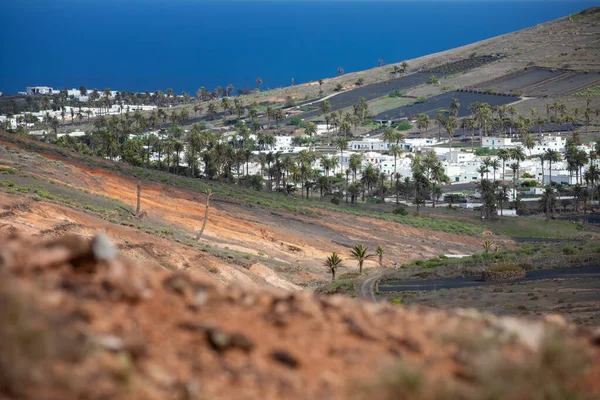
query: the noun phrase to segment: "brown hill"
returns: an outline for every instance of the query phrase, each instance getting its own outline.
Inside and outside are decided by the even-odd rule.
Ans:
[[[567,326],[560,317],[547,317],[547,322],[500,318],[464,310],[445,312],[422,309],[406,309],[358,302],[342,297],[320,297],[307,293],[272,292],[216,285],[193,272],[170,272],[139,267],[119,257],[107,236],[102,234],[89,241],[73,235],[47,241],[16,236],[7,237],[0,246],[0,394],[3,398],[60,399],[69,398],[112,399],[282,399],[348,398],[467,399],[499,398],[508,399],[593,398],[600,394],[599,338],[590,332]]]
[[[1,180],[13,185],[11,193],[0,191],[0,231],[18,231],[43,238],[54,237],[68,232],[90,237],[98,231],[104,231],[113,237],[125,257],[151,267],[173,269],[194,269],[222,283],[234,282],[251,286],[265,285],[294,290],[320,283],[330,279],[322,263],[327,254],[336,251],[348,258],[349,248],[358,242],[373,248],[381,245],[386,249],[385,266],[391,266],[394,260],[401,264],[417,258],[433,257],[443,253],[468,254],[480,248],[480,238],[402,225],[392,221],[307,206],[303,212],[289,211],[285,208],[261,207],[233,195],[219,194],[213,196],[207,227],[200,245],[193,240],[203,221],[205,196],[202,191],[169,181],[174,175],[159,174],[153,179],[144,179],[141,200],[143,214],[141,218],[133,217],[130,210],[136,201],[136,174],[146,172],[126,165],[65,152],[57,147],[0,133],[0,167],[19,173],[3,174]],[[356,269],[355,262],[344,262],[346,272]],[[206,185],[211,182],[187,179],[194,184]],[[26,146],[36,146],[36,153],[23,150]],[[376,266],[376,261],[368,261],[367,267]],[[228,191],[234,186],[218,186]]]

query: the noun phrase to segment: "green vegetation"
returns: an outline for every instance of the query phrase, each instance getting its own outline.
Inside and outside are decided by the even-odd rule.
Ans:
[[[600,85],[596,86],[594,86],[574,93],[574,96],[583,97],[596,97],[600,96]]]
[[[404,216],[408,215],[408,213],[405,207],[403,206],[399,206],[395,208],[393,212],[395,214]]]
[[[390,98],[397,98],[405,96],[406,93],[403,91],[397,90],[393,90],[389,95]]]
[[[307,123],[297,116],[293,116],[295,117],[292,117],[289,123],[291,125],[296,126],[299,128],[305,129],[307,127]]]
[[[392,127],[397,130],[402,131],[406,131],[412,129],[412,125],[407,121],[400,121],[392,124]]]
[[[597,255],[600,250],[600,244],[593,241],[580,242],[575,246],[558,247],[552,244],[525,244],[517,249],[477,253],[467,257],[459,258],[449,258],[441,256],[426,260],[416,260],[408,264],[402,265],[402,268],[426,269],[439,268],[450,271],[460,268],[464,271],[472,267],[476,271],[483,267],[488,271],[497,272],[512,271],[524,269],[549,268],[588,265],[593,265],[596,261]],[[581,250],[576,251],[576,247]],[[391,276],[389,279],[394,280]]]
[[[410,104],[414,101],[412,99],[406,98],[399,96],[394,96],[390,95],[389,97],[382,97],[368,102],[369,110],[372,114],[376,115],[405,105]]]
[[[12,168],[8,167],[0,167],[0,171],[4,174],[16,174],[17,171]]]
[[[572,22],[577,22],[579,21],[584,17],[580,14],[582,13],[574,13],[570,15],[569,16],[569,20]]]

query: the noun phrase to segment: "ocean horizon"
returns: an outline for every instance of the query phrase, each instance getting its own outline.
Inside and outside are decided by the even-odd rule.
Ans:
[[[193,95],[201,85],[209,90],[233,84],[236,90],[256,87],[256,78],[261,76],[263,90],[291,85],[292,79],[299,84],[337,75],[338,66],[349,72],[374,68],[382,58],[386,65],[457,47],[546,22],[597,5],[594,1],[556,1],[404,2],[276,1],[132,0],[128,1],[106,0],[20,0],[0,5],[0,29],[4,39],[0,44],[0,92],[15,93],[33,85],[51,86],[57,89],[85,87],[139,92],[172,89],[177,93],[185,91]]]

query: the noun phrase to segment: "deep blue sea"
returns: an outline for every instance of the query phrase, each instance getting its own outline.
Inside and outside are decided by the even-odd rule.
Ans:
[[[173,88],[176,92],[187,91],[193,93],[201,86],[211,89],[232,83],[236,88],[254,87],[256,78],[261,76],[264,89],[290,85],[292,77],[299,83],[336,75],[338,65],[347,72],[371,68],[382,58],[388,64],[440,51],[531,26],[597,5],[598,1],[565,0],[561,1],[494,0],[433,2],[429,1],[408,2],[400,0],[354,2],[285,0],[258,1],[206,0],[0,0],[0,91],[7,93],[22,91],[29,85],[45,85],[57,88],[85,86],[91,88],[139,91]]]

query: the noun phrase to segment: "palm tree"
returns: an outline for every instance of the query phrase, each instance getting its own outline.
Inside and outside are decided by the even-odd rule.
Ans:
[[[477,173],[480,174],[480,178],[481,180],[485,179],[483,177],[484,174],[489,173],[489,169],[484,165],[479,165],[481,166],[477,169]]]
[[[366,260],[375,256],[372,254],[368,254],[368,247],[365,247],[361,244],[356,244],[351,251],[351,255],[358,263],[359,269],[359,273],[362,274],[363,265]]]
[[[335,276],[337,269],[341,266],[342,260],[338,253],[334,252],[329,256],[327,257],[324,263],[324,264],[328,269],[328,273],[329,271],[332,275],[332,281],[335,281]]]
[[[259,76],[256,80],[257,85],[258,89],[259,92],[261,90],[261,86],[263,82],[261,78]]]
[[[445,128],[448,134],[450,151],[450,158],[452,154],[452,143],[453,135],[457,128],[457,121],[455,117],[454,116],[450,116],[446,119],[445,124]]]
[[[544,162],[546,161],[546,157],[544,153],[540,154],[538,154],[537,157],[541,163],[542,175],[542,186],[545,186],[545,182],[544,167]]]
[[[552,183],[552,163],[560,161],[560,154],[556,151],[552,149],[548,149],[544,154],[546,161],[548,161],[549,165],[549,184],[551,187]]]
[[[391,177],[391,188],[393,185],[393,180],[397,175],[397,157],[399,157],[403,152],[402,147],[396,144],[393,144],[390,148],[390,152],[394,157],[394,173]],[[397,204],[398,202],[399,198],[397,196]]]
[[[516,186],[516,181],[518,178],[520,174],[519,175],[520,166],[520,162],[525,160],[525,155],[521,146],[518,146],[518,147],[510,149],[509,153],[511,158],[512,159],[516,161],[517,172],[517,176],[514,176],[514,172],[513,170],[513,175],[514,183]]]
[[[457,118],[459,113],[460,107],[460,103],[458,99],[457,98],[453,98],[450,107],[451,116],[452,115],[456,118]]]
[[[378,258],[379,262],[379,266],[382,267],[384,251],[384,248],[380,245],[379,245],[376,250],[376,251]]]
[[[340,168],[342,168],[343,160],[343,151],[347,149],[349,140],[345,137],[338,137],[335,142],[336,146],[340,151]]]
[[[585,180],[591,184],[590,195],[590,200],[594,200],[595,193],[594,188],[596,183],[600,181],[600,169],[595,165],[590,165],[588,169],[585,174]]]
[[[532,134],[527,134],[524,138],[523,143],[525,148],[528,149],[530,157],[531,157],[531,151],[535,146],[535,141]]]
[[[539,201],[540,203],[540,209],[545,212],[546,220],[550,220],[550,216],[554,211],[556,200],[556,196],[552,187],[548,186],[543,194]]]
[[[505,173],[505,169],[506,161],[510,159],[511,158],[510,155],[509,151],[506,149],[500,149],[498,152],[498,157],[501,161],[502,159],[502,181],[504,181]]]
[[[283,109],[280,108],[275,111],[274,116],[273,116],[276,121],[276,125],[278,129],[279,127],[279,122],[284,119],[285,115]]]
[[[401,69],[403,73],[406,73],[408,69],[408,63],[405,61],[404,60],[401,64]]]
[[[358,153],[354,153],[350,155],[349,162],[349,168],[353,173],[353,183],[355,182],[356,178],[357,171],[361,169],[362,165],[362,155]]]
[[[496,181],[496,173],[497,171],[500,167],[500,162],[497,158],[490,162],[490,167],[492,167],[493,171],[493,180]]]
[[[490,158],[488,157],[483,160],[483,164],[488,171],[486,172],[486,179],[489,179],[489,175],[487,175],[489,173],[489,169],[491,166],[492,162]],[[494,180],[495,182],[495,179]]]

